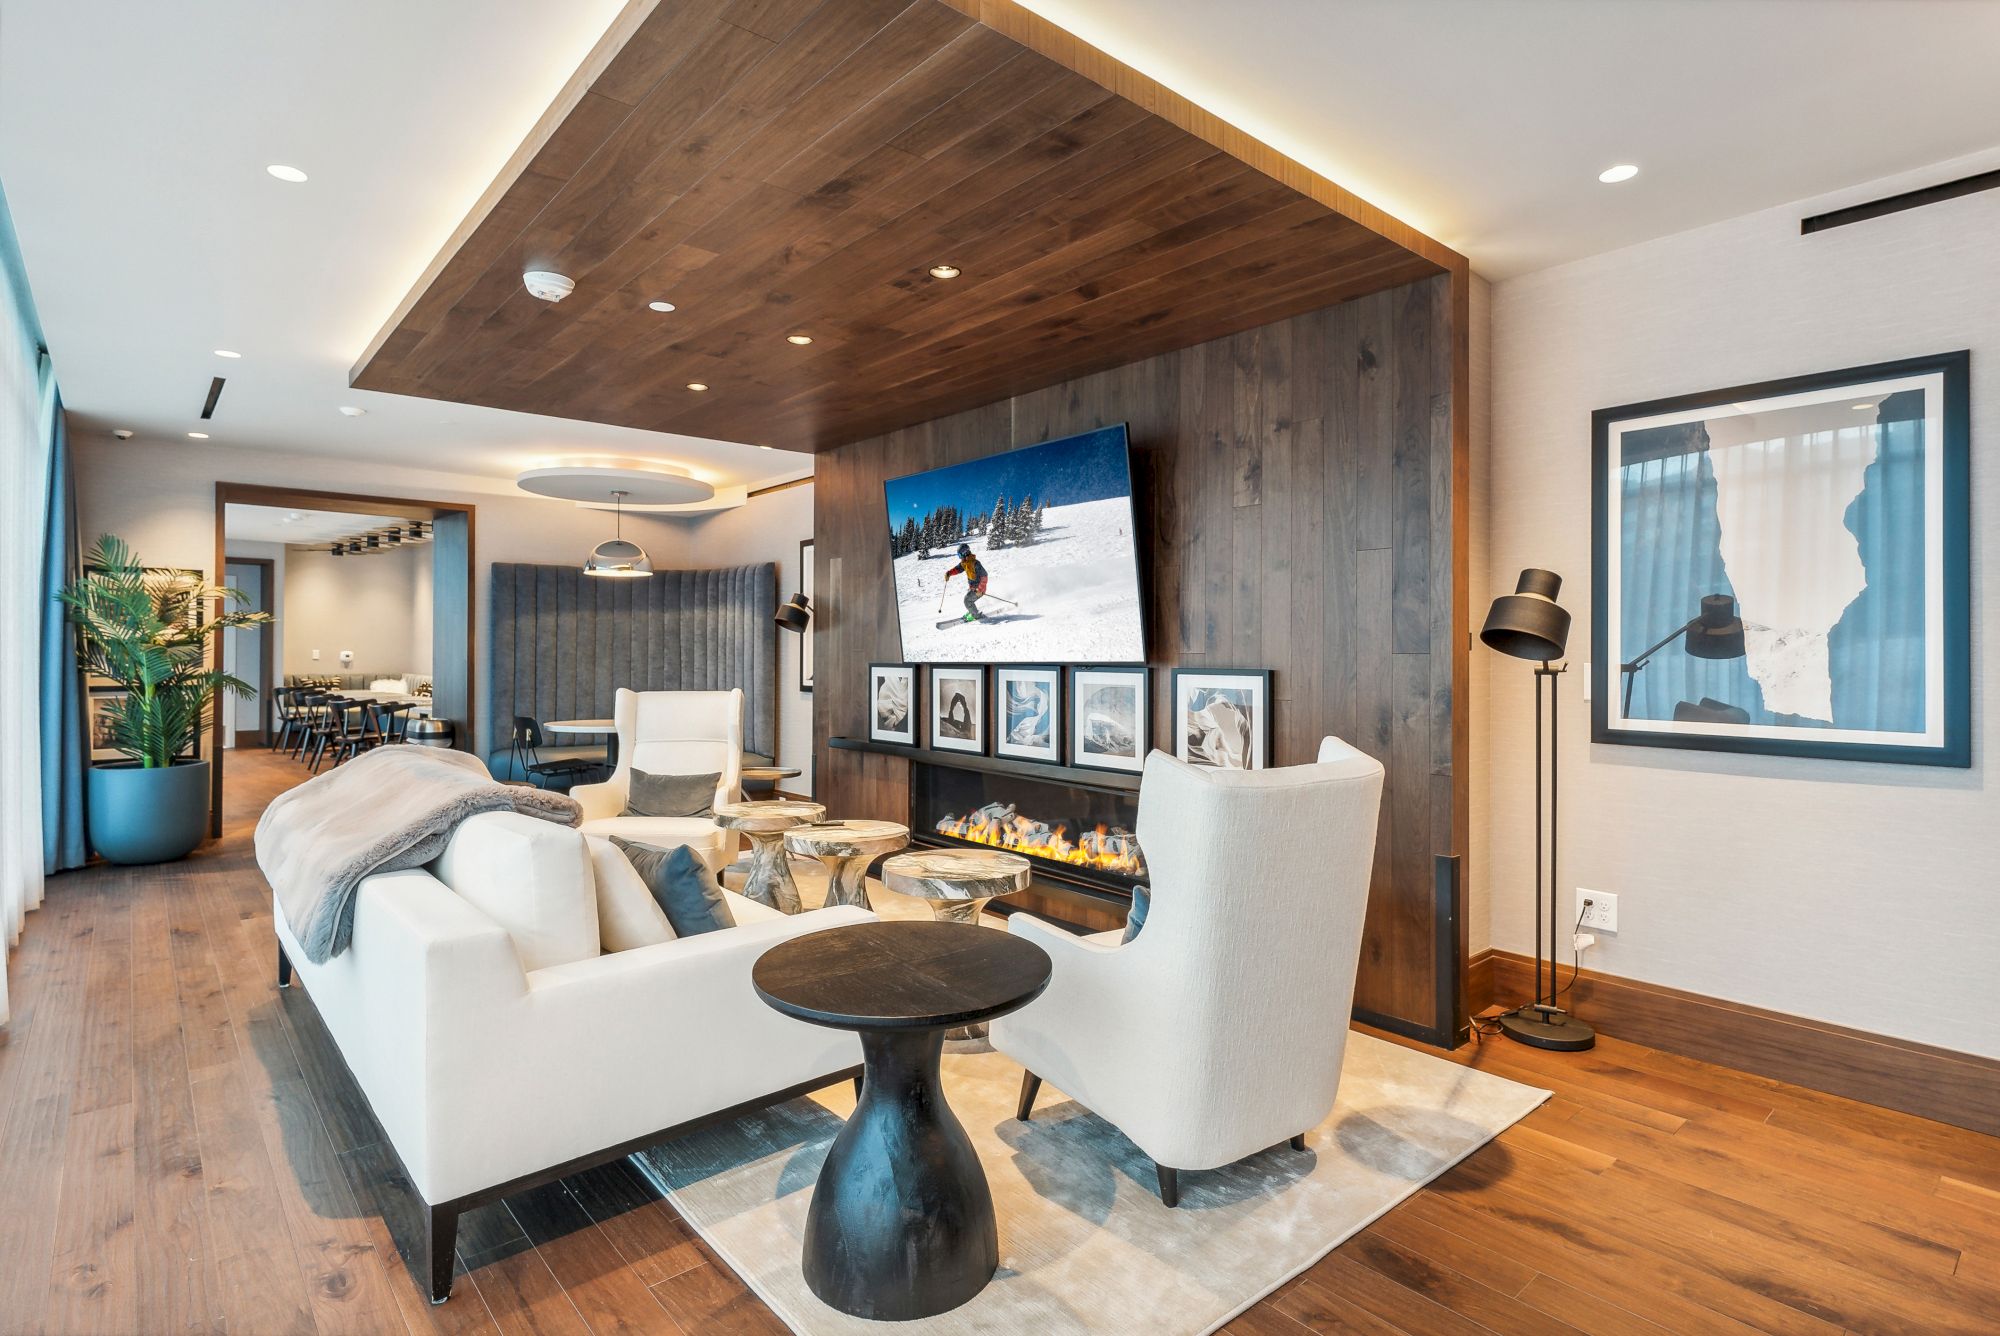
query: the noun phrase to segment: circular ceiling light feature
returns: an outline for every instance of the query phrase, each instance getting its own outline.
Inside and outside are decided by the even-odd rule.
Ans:
[[[931,276],[938,279],[952,279],[961,275],[962,271],[958,266],[947,263],[942,263],[930,267],[928,271]]]
[[[796,346],[803,346],[811,344],[814,340],[812,336],[800,332],[786,336],[787,342]]]
[[[553,303],[561,301],[574,292],[576,285],[572,278],[556,272],[543,270],[528,270],[521,277],[525,288],[532,297]]]
[[[367,409],[353,405],[341,405],[338,409],[339,414],[352,418],[356,418],[366,414]]]
[[[266,167],[267,173],[276,179],[290,183],[302,183],[308,180],[307,174],[296,167],[282,164],[273,164]]]
[[[204,440],[209,439],[209,434],[204,432],[194,431],[190,431],[186,434],[189,439],[200,440]]]
[[[714,499],[715,487],[672,465],[637,467],[589,464],[574,464],[532,469],[518,475],[516,481],[523,490],[540,496],[598,506],[611,505],[658,506],[704,502]]]
[[[1598,175],[1599,182],[1610,184],[1620,183],[1636,177],[1639,173],[1639,169],[1636,165],[1628,164],[1620,164],[1609,167]]]
[[[240,359],[242,356],[241,352],[219,348],[214,350],[215,356],[227,359]]]
[[[694,392],[705,392],[710,388],[706,383],[698,382],[688,382],[685,388]]]
[[[660,313],[671,313],[677,309],[673,302],[662,300],[656,300],[648,303],[648,309]]]

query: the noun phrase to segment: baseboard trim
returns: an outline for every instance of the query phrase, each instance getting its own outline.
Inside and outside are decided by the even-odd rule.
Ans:
[[[1992,1135],[2000,1135],[2000,1061],[1826,1023],[1589,970],[1580,973],[1564,1002],[1580,1017],[1605,1034],[1696,1059]],[[1533,960],[1511,952],[1490,950],[1474,957],[1468,969],[1468,994],[1475,1012],[1497,1001],[1507,1006],[1533,993]]]

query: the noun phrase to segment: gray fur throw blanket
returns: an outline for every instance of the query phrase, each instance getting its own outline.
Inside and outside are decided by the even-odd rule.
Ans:
[[[345,950],[350,942],[357,885],[370,874],[419,867],[439,856],[462,820],[486,812],[511,811],[575,827],[582,810],[569,796],[494,781],[482,761],[466,752],[402,744],[371,750],[277,797],[265,810],[255,832],[255,854],[290,928],[311,962],[322,963]]]

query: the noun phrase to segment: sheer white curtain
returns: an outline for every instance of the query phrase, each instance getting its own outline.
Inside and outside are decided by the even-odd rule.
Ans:
[[[49,442],[42,431],[39,334],[3,201],[0,197],[0,518],[0,664],[0,1026],[10,1019],[8,968],[26,914],[41,902],[43,882],[39,717],[43,550],[48,488]]]

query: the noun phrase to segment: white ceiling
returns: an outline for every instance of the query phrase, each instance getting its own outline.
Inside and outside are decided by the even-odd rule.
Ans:
[[[226,538],[240,541],[278,543],[293,545],[328,542],[408,522],[392,517],[358,513],[306,510],[229,502],[225,507],[224,527]]]
[[[1488,277],[1505,277],[1952,159],[2000,143],[2000,3],[1986,0],[1021,0],[1030,8],[1466,255]],[[1636,180],[1602,186],[1596,174],[1619,162],[1642,167]]]
[[[130,430],[169,442],[201,429],[217,444],[289,450],[493,477],[575,459],[672,461],[719,487],[796,477],[811,471],[809,456],[347,389],[348,369],[621,8],[611,0],[8,0],[0,27],[0,172],[42,322],[78,431]],[[214,422],[196,420],[212,375],[228,378]],[[276,162],[307,171],[306,184],[282,184],[265,173]],[[365,407],[366,417],[341,416],[340,405]],[[214,357],[216,347],[242,352],[240,361]]]

